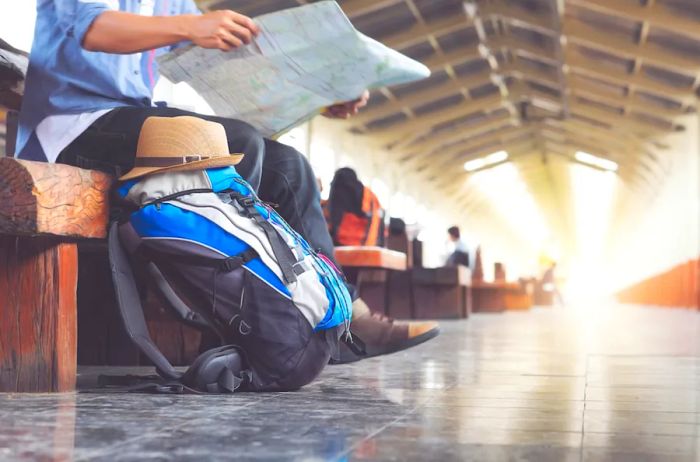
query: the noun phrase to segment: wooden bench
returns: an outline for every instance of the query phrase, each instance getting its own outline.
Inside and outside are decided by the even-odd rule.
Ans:
[[[389,291],[390,275],[392,271],[405,271],[407,267],[406,254],[380,247],[343,246],[335,248],[335,258],[342,268],[349,282],[355,285],[359,294],[372,310],[384,314],[390,314],[388,308],[390,304]]]
[[[472,310],[471,275],[470,269],[462,265],[454,267],[426,268],[412,268],[411,273],[411,282],[413,293],[414,317],[418,319],[449,319],[468,318]]]
[[[473,312],[503,312],[507,310],[526,310],[532,307],[532,300],[520,283],[503,281],[497,282],[473,281],[472,286]]]
[[[491,282],[484,281],[481,253],[481,249],[479,247],[476,252],[475,268],[472,277],[472,306],[473,312],[503,312],[507,310],[526,310],[531,308],[532,304],[532,296],[531,291],[528,291],[525,283],[507,282],[505,266],[499,262],[494,263],[494,273],[495,281]]]
[[[106,237],[109,212],[109,193],[113,180],[109,175],[62,165],[23,161],[0,157],[0,392],[41,392],[73,390],[75,385],[77,358],[77,305],[78,253],[77,244],[79,240]]]

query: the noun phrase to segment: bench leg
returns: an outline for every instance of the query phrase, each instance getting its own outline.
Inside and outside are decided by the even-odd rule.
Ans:
[[[49,392],[70,391],[75,389],[77,354],[77,314],[76,299],[77,277],[77,244],[67,243],[56,237],[30,237],[0,236],[0,392]]]
[[[388,270],[383,269],[365,268],[344,268],[344,272],[349,282],[357,288],[358,294],[373,312],[377,312],[383,314],[387,314],[388,298]]]
[[[472,308],[473,312],[501,312],[505,311],[504,291],[496,287],[472,287],[472,293],[473,303]]]
[[[464,309],[464,297],[463,286],[439,284],[418,284],[414,283],[413,288],[415,308],[415,317],[418,319],[458,319],[463,317]]]

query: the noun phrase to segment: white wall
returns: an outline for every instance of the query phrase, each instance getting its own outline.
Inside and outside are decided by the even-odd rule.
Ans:
[[[615,232],[608,248],[616,286],[621,288],[662,272],[688,260],[700,258],[700,118],[696,115],[689,115],[682,120],[686,127],[686,131],[668,136],[663,140],[671,149],[658,151],[662,164],[662,171],[655,191],[648,195],[637,194],[628,189],[619,211],[620,218],[616,221]]]

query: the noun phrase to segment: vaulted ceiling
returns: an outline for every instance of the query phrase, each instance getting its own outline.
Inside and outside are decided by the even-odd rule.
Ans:
[[[619,163],[619,177],[633,189],[647,189],[657,178],[664,134],[685,130],[678,118],[695,110],[700,89],[700,0],[340,0],[340,4],[358,30],[424,63],[432,72],[432,77],[416,83],[374,91],[369,107],[347,123],[349,129],[390,149],[393,158],[466,208],[472,203],[461,179],[464,175],[463,162],[500,150],[507,150],[542,205],[561,220],[567,220],[559,205],[567,188],[561,165],[573,160],[575,151],[586,151]],[[232,8],[250,16],[310,2],[304,0],[204,0],[199,3],[206,8]]]

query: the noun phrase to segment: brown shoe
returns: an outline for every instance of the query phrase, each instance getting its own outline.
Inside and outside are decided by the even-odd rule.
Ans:
[[[350,328],[357,341],[357,346],[366,351],[366,355],[361,355],[355,352],[344,343],[340,345],[340,359],[331,359],[331,364],[342,364],[352,362],[371,357],[397,352],[425,342],[437,336],[440,331],[438,323],[431,321],[397,321],[380,314],[371,312],[367,306],[360,298],[353,303],[353,315]]]

